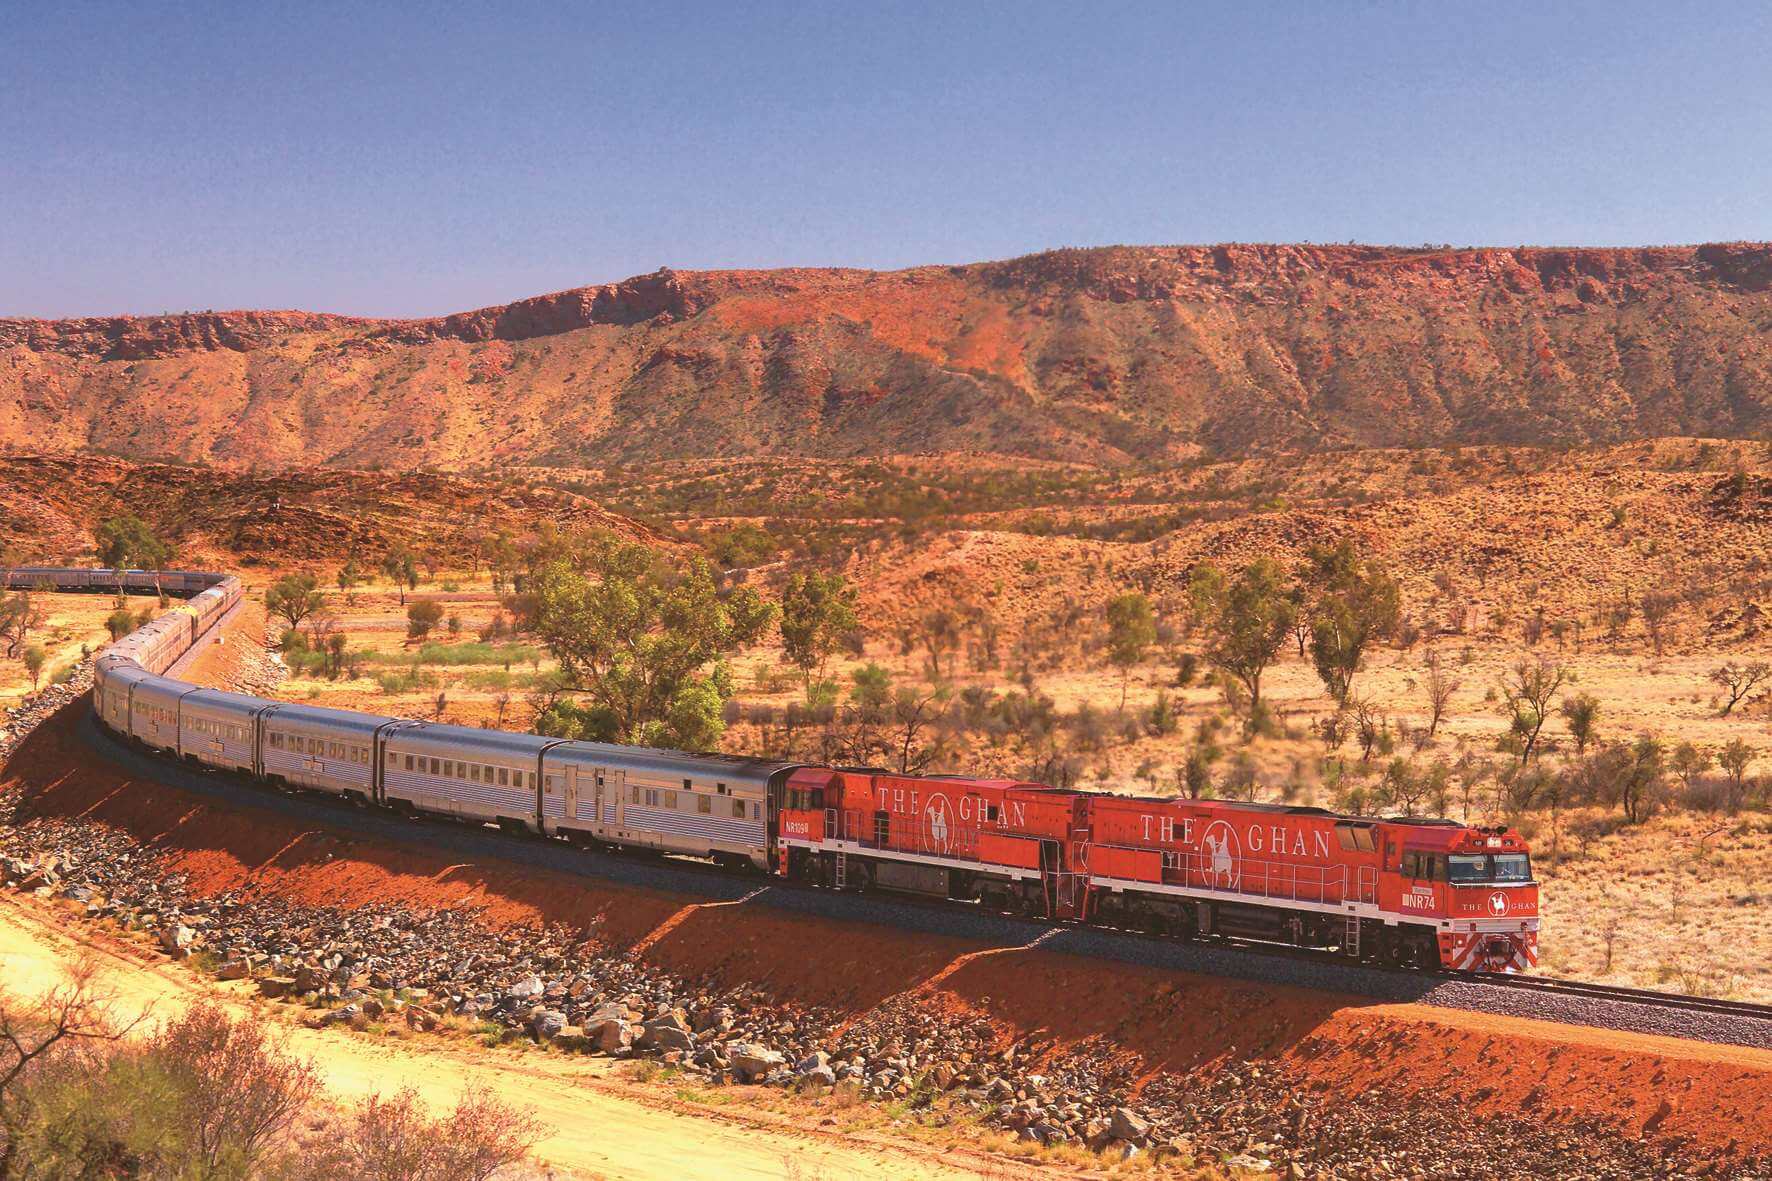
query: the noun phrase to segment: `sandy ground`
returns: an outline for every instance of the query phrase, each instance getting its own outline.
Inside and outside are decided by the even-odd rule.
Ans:
[[[535,1152],[558,1176],[709,1181],[792,1178],[964,1178],[1015,1176],[1017,1166],[798,1125],[784,1117],[676,1100],[616,1078],[612,1062],[459,1049],[428,1042],[422,1051],[360,1037],[301,1028],[238,985],[218,984],[81,925],[43,903],[0,895],[0,975],[10,993],[37,996],[65,980],[70,966],[90,955],[99,966],[98,983],[112,996],[117,1013],[131,1016],[145,1009],[159,1018],[207,996],[287,1028],[291,1049],[314,1060],[333,1096],[345,1100],[412,1087],[433,1107],[450,1104],[469,1085],[489,1086],[504,1101],[533,1108],[552,1131]]]

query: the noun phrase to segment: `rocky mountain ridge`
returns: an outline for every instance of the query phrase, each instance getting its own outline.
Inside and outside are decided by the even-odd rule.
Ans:
[[[1772,429],[1772,244],[1736,243],[1631,249],[1410,249],[1358,246],[1238,245],[1060,250],[1007,261],[884,272],[814,269],[655,273],[428,320],[375,320],[299,312],[221,312],[56,321],[0,319],[0,445],[251,467],[327,465],[471,469],[525,463],[568,466],[751,453],[835,457],[975,450],[1089,462],[1168,462],[1197,454],[1480,443],[1601,443],[1674,434],[1752,438]]]

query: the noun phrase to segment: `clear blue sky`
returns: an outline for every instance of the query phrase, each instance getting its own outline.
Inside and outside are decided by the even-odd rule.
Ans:
[[[1004,257],[1062,245],[1294,240],[1477,244],[1640,244],[1772,236],[1772,5],[1420,3],[1031,4],[760,3],[50,4],[0,1],[0,315],[61,315],[281,306],[391,316],[449,312],[657,269],[846,264],[881,268]]]

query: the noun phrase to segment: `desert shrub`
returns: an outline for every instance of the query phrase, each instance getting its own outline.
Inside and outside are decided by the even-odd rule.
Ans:
[[[299,1164],[282,1175],[289,1181],[309,1181],[345,1177],[371,1181],[485,1181],[498,1171],[525,1159],[544,1130],[529,1113],[503,1104],[482,1091],[466,1092],[451,1110],[433,1119],[410,1088],[387,1098],[373,1094],[356,1107],[338,1130]]]
[[[407,693],[435,688],[439,682],[435,673],[416,667],[406,667],[391,671],[374,673],[374,679],[382,693],[391,695]]]
[[[423,639],[442,621],[444,613],[442,605],[434,600],[415,600],[407,609],[408,625],[408,637]]]
[[[199,1004],[168,1024],[158,1035],[142,1043],[98,1042],[76,1046],[41,1063],[8,1105],[29,1118],[12,1129],[14,1163],[29,1162],[26,1177],[200,1177],[223,1181],[256,1177],[275,1169],[285,1135],[319,1091],[312,1065],[289,1054],[283,1044],[250,1018],[235,1019],[217,1007]]]

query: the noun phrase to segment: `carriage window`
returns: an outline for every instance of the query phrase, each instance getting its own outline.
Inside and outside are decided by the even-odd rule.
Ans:
[[[760,819],[760,805],[754,801],[751,805],[751,819],[756,820]]]
[[[408,771],[414,770],[414,758],[410,755],[406,755],[404,761],[404,769]]]
[[[727,793],[728,789],[726,784],[722,782],[716,783],[716,789],[717,793],[723,795]]]
[[[641,789],[637,786],[630,786],[630,803],[637,804],[641,802]]]
[[[688,791],[693,790],[692,780],[686,777],[682,782],[683,790]]]
[[[677,795],[675,791],[667,791],[663,793],[663,806],[673,810],[677,808]]]
[[[712,809],[712,798],[705,795],[697,796],[697,807],[698,813],[705,814],[711,813]]]
[[[745,814],[745,801],[736,799],[732,801],[732,814],[734,818],[743,819]]]
[[[508,786],[508,769],[500,767],[496,771],[498,786]]]

